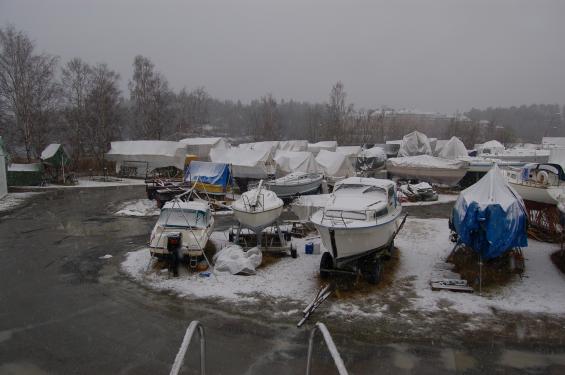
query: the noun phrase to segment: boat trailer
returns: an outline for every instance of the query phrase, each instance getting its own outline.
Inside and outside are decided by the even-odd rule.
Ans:
[[[262,252],[279,253],[285,253],[289,255],[293,258],[297,258],[298,255],[297,250],[291,243],[291,231],[282,230],[283,222],[278,221],[267,226],[255,228],[249,227],[239,223],[231,227],[229,233],[229,241],[234,243],[246,250],[255,247],[259,247]]]
[[[346,261],[338,263],[334,266],[334,260],[329,252],[325,252],[322,256],[320,263],[320,276],[323,278],[329,278],[339,275],[364,276],[367,281],[372,284],[377,284],[381,281],[384,268],[383,261],[388,260],[392,257],[394,250],[394,239],[402,228],[408,216],[409,215],[405,215],[398,228],[392,236],[388,244],[356,257],[349,259]]]

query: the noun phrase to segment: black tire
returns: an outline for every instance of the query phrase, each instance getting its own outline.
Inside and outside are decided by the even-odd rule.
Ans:
[[[370,266],[368,271],[366,275],[366,278],[368,282],[374,285],[376,285],[381,281],[382,277],[383,269],[383,265],[381,261],[379,260],[375,260]]]
[[[333,258],[329,252],[324,252],[321,259],[320,264],[320,274],[321,278],[329,278],[330,276],[330,272],[324,270],[330,270],[334,268],[333,262]]]
[[[298,257],[297,249],[292,247],[291,246],[290,251],[291,257],[295,259]]]

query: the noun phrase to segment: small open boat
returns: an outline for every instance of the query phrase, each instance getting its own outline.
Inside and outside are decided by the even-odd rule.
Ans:
[[[264,228],[277,220],[281,215],[283,208],[283,201],[272,191],[262,188],[263,181],[261,180],[257,188],[252,189],[246,192],[232,204],[232,209],[237,220],[244,226],[254,229]]]
[[[165,203],[162,208],[160,216],[152,231],[150,239],[150,250],[152,255],[157,257],[170,254],[167,248],[167,240],[169,234],[176,234],[180,233],[181,239],[181,255],[198,256],[202,255],[204,249],[214,229],[214,220],[208,203],[204,201],[191,201],[185,202],[178,199]]]
[[[269,181],[266,184],[269,190],[275,192],[278,197],[285,198],[312,193],[319,191],[323,178],[321,174],[316,173],[294,172],[275,180]]]

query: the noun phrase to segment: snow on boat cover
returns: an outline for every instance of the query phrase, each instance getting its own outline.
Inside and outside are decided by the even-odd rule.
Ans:
[[[485,259],[496,258],[513,247],[527,247],[527,216],[523,201],[517,193],[508,185],[499,168],[495,165],[485,176],[472,186],[462,191],[452,211],[452,223],[462,243],[470,247]]]

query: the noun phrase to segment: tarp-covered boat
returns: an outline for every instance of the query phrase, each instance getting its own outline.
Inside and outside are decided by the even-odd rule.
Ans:
[[[346,178],[355,176],[355,170],[347,157],[340,153],[323,150],[321,150],[316,157],[316,162],[320,165],[327,180],[328,184],[332,185],[337,182]]]
[[[527,247],[527,213],[522,199],[507,183],[498,166],[494,166],[483,178],[470,187],[462,191],[453,208],[451,222],[460,242],[468,246],[480,254],[482,258],[489,259],[497,257],[509,250],[516,247]]]
[[[276,164],[276,170],[277,176],[281,176],[295,172],[316,173],[320,173],[321,169],[312,153],[305,151],[300,152],[294,151],[286,151],[278,150],[275,155],[274,160]]]
[[[318,173],[294,172],[280,178],[266,182],[268,189],[276,193],[277,197],[284,198],[293,197],[299,195],[308,194],[320,191],[323,177]]]
[[[199,191],[205,192],[208,194],[216,195],[220,194],[222,195],[231,192],[231,188],[233,184],[230,167],[229,164],[197,161],[193,161],[185,168],[184,181]]]
[[[399,157],[411,156],[422,155],[432,155],[432,149],[429,138],[424,134],[417,131],[413,132],[408,134],[403,137],[398,153]]]
[[[116,162],[116,172],[125,175],[145,177],[157,168],[174,167],[182,171],[184,168],[185,158],[188,153],[187,149],[187,145],[179,142],[154,140],[139,140],[135,141],[117,141],[111,142],[111,147],[106,156],[107,159]]]
[[[454,186],[464,177],[468,169],[469,163],[461,160],[448,160],[427,155],[392,158],[386,161],[386,169],[394,177],[409,179],[418,179],[426,182]]]

